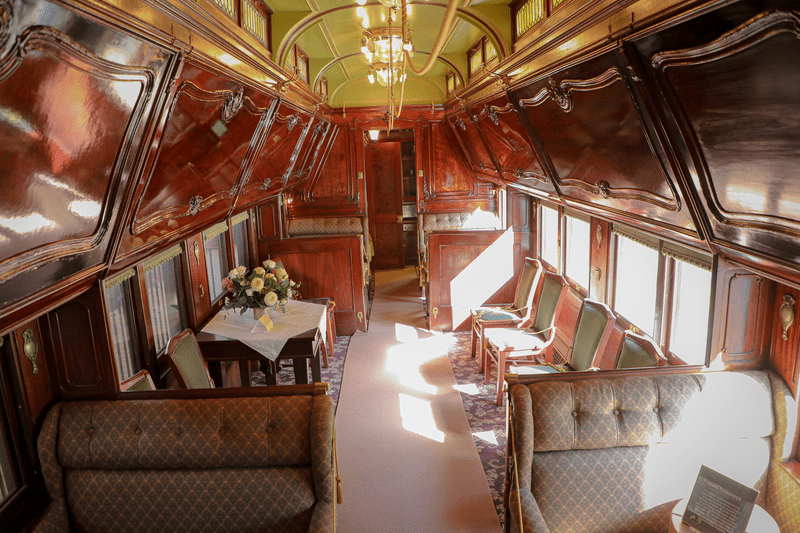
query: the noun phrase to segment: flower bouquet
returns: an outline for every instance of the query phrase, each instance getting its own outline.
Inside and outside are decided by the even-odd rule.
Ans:
[[[256,267],[248,276],[246,267],[240,266],[230,271],[227,277],[222,280],[223,286],[231,293],[232,297],[226,297],[222,309],[241,309],[240,314],[244,314],[249,308],[264,310],[270,308],[278,308],[284,313],[286,301],[294,296],[299,296],[298,288],[299,284],[289,279],[285,269],[281,268],[272,260],[263,261],[263,266]]]

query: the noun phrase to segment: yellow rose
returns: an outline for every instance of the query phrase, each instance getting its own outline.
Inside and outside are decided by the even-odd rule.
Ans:
[[[283,280],[288,279],[288,275],[285,269],[281,268],[278,268],[275,273],[276,277],[280,280]]]
[[[273,292],[271,291],[267,293],[266,293],[265,297],[264,297],[266,305],[270,306],[274,306],[277,303],[278,299],[277,295]]]
[[[256,267],[253,271],[254,274],[261,276],[265,275],[266,272],[264,268],[260,267]]]
[[[265,279],[258,277],[251,279],[251,287],[254,291],[258,292],[261,291],[264,287],[264,280]]]

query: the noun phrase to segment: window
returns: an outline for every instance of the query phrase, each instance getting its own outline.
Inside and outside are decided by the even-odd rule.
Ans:
[[[481,38],[469,51],[468,56],[469,77],[471,77],[480,69],[484,62],[483,49],[483,42]]]
[[[14,477],[10,459],[10,451],[6,441],[5,420],[0,420],[3,424],[3,427],[0,427],[0,503],[17,489],[17,485]]]
[[[588,220],[582,219],[567,215],[565,218],[565,245],[566,249],[565,266],[565,275],[575,282],[585,289],[589,290],[591,264],[590,261],[590,225]]]
[[[142,368],[137,342],[130,282],[135,270],[131,269],[115,276],[105,282],[105,296],[109,325],[120,381],[126,380]]]
[[[555,209],[543,206],[542,205],[540,213],[540,258],[554,267],[558,271],[560,271],[559,232],[559,212]]]
[[[329,94],[328,91],[328,83],[327,78],[322,78],[319,85],[319,94],[323,97],[323,101],[326,100]]]
[[[705,364],[709,321],[711,285],[711,272],[681,260],[674,260],[674,291],[669,351],[686,363],[700,365]]]
[[[203,232],[207,275],[211,301],[214,302],[222,296],[226,291],[222,284],[222,279],[226,276],[229,271],[227,252],[225,244],[225,233],[228,229],[227,223],[223,222],[214,226]]]
[[[309,83],[309,60],[307,55],[295,44],[296,54],[296,64],[299,74],[299,78],[303,80],[307,83]]]
[[[156,353],[160,353],[165,347],[170,338],[184,329],[185,320],[181,287],[181,275],[179,259],[181,252],[179,245],[150,259],[143,265],[148,303]]]
[[[231,19],[242,28],[252,35],[257,39],[270,51],[271,47],[270,43],[271,39],[270,29],[271,25],[271,11],[262,0],[211,0],[217,6]]]
[[[539,22],[545,19],[547,15],[547,7],[546,0],[521,0],[511,4],[512,16],[512,21],[514,25],[514,35],[515,41]],[[556,4],[557,0],[552,1]]]
[[[622,234],[615,226],[614,230],[617,234],[616,245],[616,274],[614,298],[614,311],[623,316],[632,324],[651,336],[655,333],[656,303],[658,292],[659,255],[656,240],[654,246],[649,239],[641,239],[638,235]]]
[[[250,214],[246,211],[231,218],[231,230],[233,243],[235,267],[242,266],[249,267],[250,263],[248,242],[247,221]]]
[[[495,48],[493,44],[487,39],[489,38],[485,38],[485,62],[488,63],[497,57],[497,53]]]
[[[446,75],[446,81],[447,93],[448,95],[454,93],[456,88],[455,85],[455,74],[452,72],[448,72]]]

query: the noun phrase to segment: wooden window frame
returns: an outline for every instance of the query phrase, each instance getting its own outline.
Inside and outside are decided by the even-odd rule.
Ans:
[[[446,75],[446,94],[449,95],[455,93],[455,83],[456,77],[454,72],[450,71]],[[452,84],[452,90],[451,87],[451,82]]]
[[[302,76],[302,72],[298,77],[298,79],[302,80],[307,84],[309,84],[310,76],[310,67],[308,55],[297,45],[294,45],[295,53],[295,66],[299,65],[301,61],[305,67],[305,77]]]
[[[591,221],[587,222],[580,218],[573,216],[566,212],[559,212],[559,228],[560,236],[559,240],[560,252],[560,261],[563,266],[563,274],[571,287],[575,288],[579,292],[583,298],[587,298],[589,293],[589,287],[585,287],[572,278],[567,273],[567,251],[569,247],[568,239],[568,234],[566,229],[568,217],[589,224],[589,240],[588,244],[589,252],[588,278],[591,285]]]
[[[237,25],[251,35],[253,34],[243,26],[242,15],[243,10],[242,3],[248,2],[266,19],[266,42],[261,42],[260,39],[255,38],[264,45],[268,52],[272,53],[272,10],[265,4],[263,0],[239,0],[237,3],[238,8]]]
[[[541,20],[534,22],[532,26],[519,35],[517,33],[517,14],[526,3],[531,0],[515,0],[509,4],[511,13],[512,37],[512,43],[515,43],[521,39],[539,25],[549,18],[554,9],[552,5],[552,0],[543,0],[544,6],[544,15]],[[563,0],[558,7],[561,7],[568,0]]]
[[[563,268],[562,225],[562,207],[543,203],[539,203],[537,207],[536,217],[537,221],[537,227],[536,234],[538,242],[537,245],[537,256],[546,267],[551,271],[557,273],[561,273]],[[559,265],[553,265],[542,257],[542,247],[544,240],[542,236],[543,227],[542,218],[542,208],[548,208],[556,211],[558,217],[557,230],[557,241]]]
[[[328,96],[329,95],[328,90],[328,82],[327,78],[323,77],[320,81],[319,86],[319,90],[318,94],[323,97],[324,101]]]
[[[467,58],[468,78],[472,78],[475,73],[485,64],[485,58],[484,54],[483,41],[484,37],[482,37],[467,51]],[[472,63],[472,58],[478,51],[481,55],[481,61],[479,65],[473,70]]]

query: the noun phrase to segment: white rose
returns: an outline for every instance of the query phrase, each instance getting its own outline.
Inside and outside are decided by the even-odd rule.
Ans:
[[[294,287],[296,284],[296,282],[292,280],[291,282],[290,280],[290,286]]]
[[[274,261],[270,260],[266,260],[263,262],[263,266],[267,269],[271,269],[275,268],[276,264]]]
[[[266,305],[271,306],[275,305],[278,301],[278,297],[277,296],[274,292],[270,291],[270,292],[266,293],[265,297],[264,297]]]
[[[261,291],[264,287],[264,280],[263,278],[255,277],[251,282],[251,286],[253,291]]]
[[[238,270],[234,269],[229,272],[228,277],[231,279],[238,279],[239,276],[237,271]]]
[[[254,274],[261,276],[265,275],[266,273],[265,269],[261,267],[255,267],[253,271]]]
[[[237,273],[239,276],[243,276],[246,273],[247,269],[244,265],[240,266],[235,269]]]

